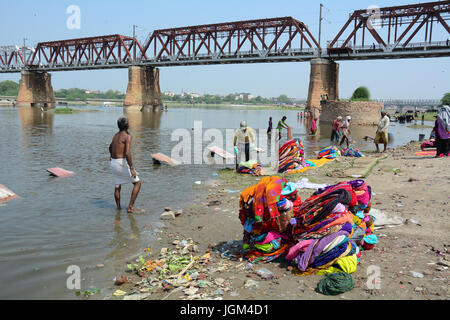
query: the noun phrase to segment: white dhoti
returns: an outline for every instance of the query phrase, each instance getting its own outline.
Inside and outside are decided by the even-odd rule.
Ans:
[[[130,168],[125,157],[121,159],[111,159],[110,165],[114,178],[116,188],[117,187],[123,184],[134,183],[140,181],[139,177],[134,178],[132,177]]]

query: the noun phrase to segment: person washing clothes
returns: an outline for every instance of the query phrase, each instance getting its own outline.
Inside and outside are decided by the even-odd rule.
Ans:
[[[341,116],[338,116],[337,119],[334,120],[332,124],[332,130],[331,141],[334,142],[334,141],[339,142],[340,130],[340,129],[342,118]]]
[[[284,129],[288,129],[290,127],[284,122],[288,119],[287,118],[286,116],[282,116],[284,117],[278,122],[277,129],[279,132],[279,140],[281,140],[281,135],[283,127]]]
[[[351,117],[352,116],[347,116],[345,122],[342,124],[341,129],[342,135],[342,139],[340,143],[340,145],[341,147],[345,140],[347,147],[348,149],[349,147],[349,136],[351,132],[349,128],[350,127]]]
[[[317,119],[318,118],[314,117],[311,123],[311,128],[310,128],[312,136],[313,135],[315,135],[317,131]]]
[[[272,133],[272,117],[269,118],[269,123],[267,133],[268,135]]]
[[[390,120],[385,110],[381,111],[381,118],[379,122],[376,134],[374,141],[378,153],[380,152],[379,148],[379,144],[382,143],[384,144],[384,151],[382,152],[386,152],[388,141],[388,129],[390,122]]]
[[[255,136],[252,128],[248,127],[246,121],[242,121],[240,124],[240,128],[236,130],[233,143],[234,144],[236,157],[240,156],[242,161],[250,161],[250,143],[255,144]],[[242,159],[245,154],[245,160]]]

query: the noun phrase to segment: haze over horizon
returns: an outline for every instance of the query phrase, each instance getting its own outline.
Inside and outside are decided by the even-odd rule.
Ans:
[[[324,3],[322,30],[322,48],[341,29],[351,12],[374,5],[381,7],[408,4],[410,1],[360,1],[352,0],[337,2],[326,0],[303,3],[286,0],[273,1],[259,0],[216,2],[171,0],[162,2],[141,0],[125,3],[121,1],[42,1],[38,3],[28,0],[0,4],[0,27],[9,32],[2,34],[0,45],[22,45],[25,37],[27,46],[34,46],[39,42],[111,34],[132,35],[132,26],[136,25],[137,38],[142,42],[152,30],[166,28],[243,20],[290,16],[304,22],[318,39],[319,5]],[[167,67],[160,68],[160,81],[161,91],[190,92],[225,95],[238,92],[248,92],[255,96],[276,97],[285,94],[292,98],[307,99],[310,68],[308,61],[279,63]],[[450,58],[436,58],[360,61],[340,61],[339,88],[339,98],[348,98],[359,85],[368,87],[373,99],[441,99],[449,90]],[[127,69],[107,70],[51,72],[53,89],[76,88],[105,91],[110,89],[126,92],[128,77]],[[81,29],[67,29],[66,21],[70,15],[66,11],[70,5],[78,5],[81,11]],[[0,81],[7,80],[20,81],[20,73],[10,74],[0,74]],[[433,37],[440,38],[437,30]]]

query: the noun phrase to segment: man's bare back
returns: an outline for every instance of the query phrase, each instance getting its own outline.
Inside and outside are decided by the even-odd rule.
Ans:
[[[127,152],[126,148],[131,144],[131,136],[124,131],[119,131],[121,132],[116,133],[113,138],[110,147],[110,152],[111,158],[116,159],[122,159],[126,157]]]

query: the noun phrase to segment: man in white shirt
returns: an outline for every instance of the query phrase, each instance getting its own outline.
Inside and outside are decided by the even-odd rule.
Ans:
[[[244,157],[245,155],[245,161],[249,161],[250,159],[250,145],[251,143],[255,144],[255,136],[252,128],[248,127],[246,121],[242,121],[240,125],[240,128],[236,130],[233,142],[234,146],[238,148],[238,153],[241,158],[242,162]]]
[[[384,144],[384,151],[382,152],[385,152],[387,147],[388,141],[388,129],[390,122],[390,120],[388,116],[387,117],[387,112],[383,110],[381,113],[381,118],[379,122],[374,142],[376,146],[377,152],[380,152],[379,148],[379,144],[382,143]]]

